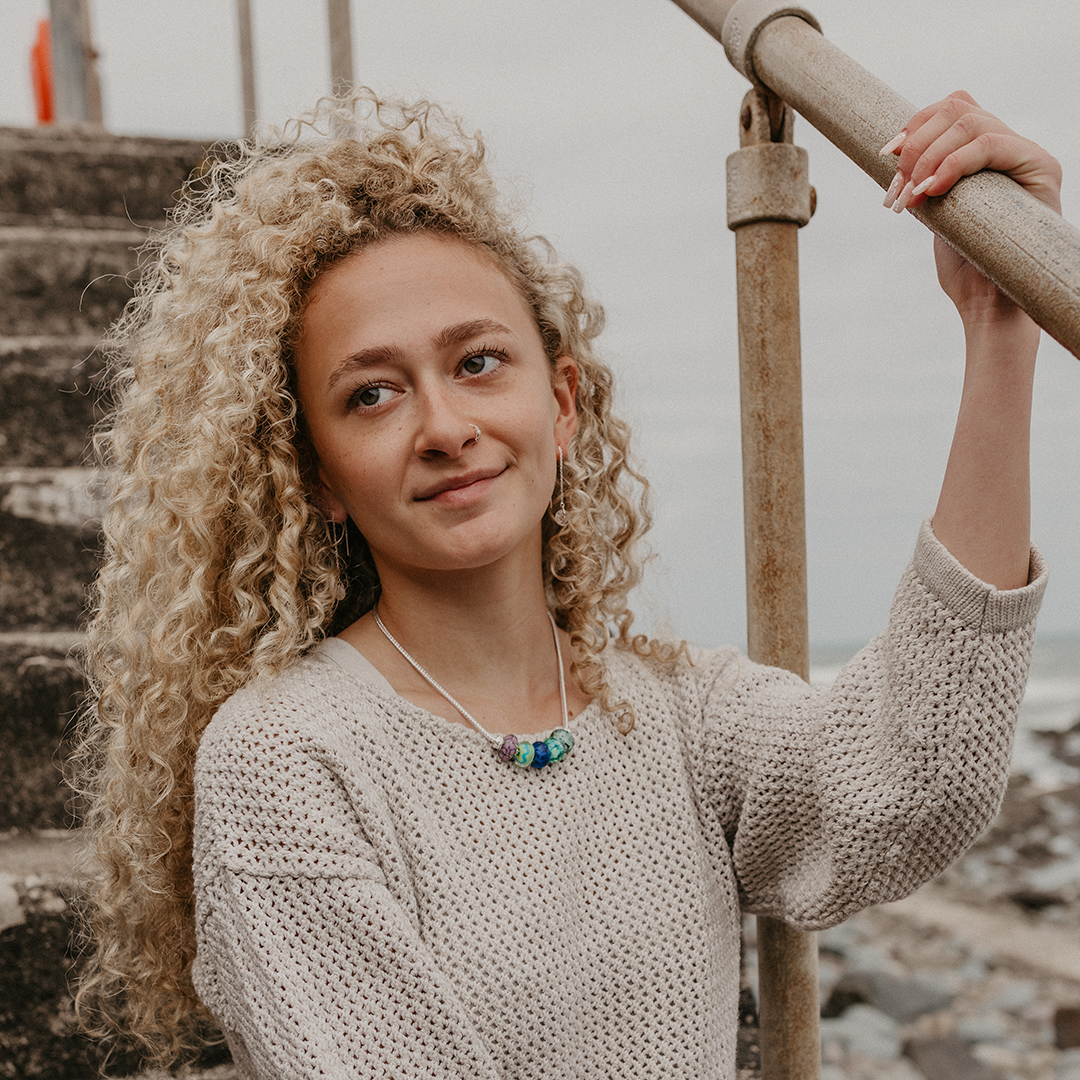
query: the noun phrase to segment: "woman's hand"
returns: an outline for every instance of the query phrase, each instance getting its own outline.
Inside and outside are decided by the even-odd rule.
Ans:
[[[935,249],[939,281],[961,316],[965,328],[966,356],[964,388],[953,442],[933,523],[935,535],[958,560],[982,580],[1001,589],[1015,589],[1027,583],[1029,556],[1029,438],[1032,385],[1040,329],[970,264],[938,238]],[[918,112],[882,153],[898,155],[897,173],[884,202],[898,212],[948,191],[959,178],[987,168],[1007,174],[1056,212],[1060,212],[1061,167],[1050,154],[979,107],[967,93],[959,92]]]
[[[1061,167],[1055,158],[1038,145],[1014,132],[997,118],[983,109],[965,92],[959,91],[917,113],[881,153],[898,155],[897,170],[884,202],[897,212],[920,205],[929,197],[945,194],[961,177],[986,169],[1003,172],[1060,214]],[[964,319],[1009,318],[1019,314],[997,289],[940,238],[936,238],[935,249],[939,282]]]

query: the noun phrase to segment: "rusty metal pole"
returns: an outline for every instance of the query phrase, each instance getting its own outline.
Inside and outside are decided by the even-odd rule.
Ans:
[[[813,200],[805,151],[792,144],[793,112],[776,96],[760,88],[745,95],[740,117],[740,148],[727,161],[728,224],[736,236],[744,506],[749,656],[756,661],[782,667],[808,679],[809,665],[797,232],[811,217]],[[772,918],[758,917],[760,1015],[763,1080],[816,1080],[821,1066],[816,939]]]

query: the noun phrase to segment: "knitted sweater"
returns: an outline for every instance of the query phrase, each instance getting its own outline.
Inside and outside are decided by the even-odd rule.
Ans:
[[[611,687],[636,708],[636,728],[625,737],[595,702],[571,723],[578,743],[566,760],[538,771],[500,763],[477,732],[434,716],[404,700],[349,644],[331,640],[271,683],[243,689],[222,707],[203,736],[196,774],[195,875],[198,941],[195,986],[224,1029],[242,1077],[542,1078],[733,1078],[741,911],[771,914],[807,930],[835,924],[866,905],[899,898],[946,867],[991,820],[999,804],[1044,581],[1042,562],[1033,551],[1030,585],[1007,593],[982,584],[952,559],[926,526],[896,595],[888,628],[847,665],[831,689],[813,689],[789,673],[753,664],[732,648],[695,655],[695,662],[662,665],[615,646],[604,652]]]

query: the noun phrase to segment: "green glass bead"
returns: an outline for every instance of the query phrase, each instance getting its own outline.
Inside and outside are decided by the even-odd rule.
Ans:
[[[559,740],[550,736],[545,741],[548,748],[551,764],[561,760],[565,753],[565,748],[563,743]]]
[[[568,729],[560,727],[554,730],[551,734],[550,738],[560,741],[564,748],[564,756],[570,753],[573,748],[575,742],[574,737]]]
[[[523,741],[518,743],[517,751],[513,759],[514,763],[523,768],[531,765],[535,754],[533,744]]]

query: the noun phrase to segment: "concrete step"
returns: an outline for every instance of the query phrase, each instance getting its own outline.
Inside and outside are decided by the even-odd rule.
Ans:
[[[63,763],[72,746],[71,720],[79,706],[85,683],[71,652],[80,638],[74,631],[46,634],[25,632],[0,634],[0,743],[5,749],[0,758],[0,829],[62,828],[70,824],[77,809],[63,778]]]
[[[131,294],[138,260],[137,251],[146,235],[135,229],[44,228],[36,225],[1,228],[0,239],[0,336],[61,335],[99,335],[116,319]]]
[[[119,136],[102,133],[76,133],[38,128],[0,128],[0,222],[6,223],[33,216],[61,224],[103,225],[111,221],[128,221],[140,224],[159,224],[187,177],[203,167],[206,143],[201,141]]]
[[[83,615],[86,588],[95,574],[99,536],[96,524],[89,520],[79,526],[59,519],[71,504],[63,501],[72,493],[60,488],[51,504],[44,501],[40,488],[9,482],[6,491],[0,488],[0,631],[10,631],[25,627],[53,630],[76,626]]]
[[[95,379],[101,372],[103,358],[96,350],[96,337],[49,337],[0,338],[0,399],[3,403],[3,420],[0,429],[0,468],[69,467],[84,463],[90,429],[101,417]]]
[[[80,851],[79,833],[49,829],[0,833],[0,1076],[29,1080],[95,1080],[102,1075],[103,1053],[75,1032],[72,1004],[72,979],[76,971],[80,945],[73,937],[72,905],[79,893],[76,866]],[[194,1069],[183,1074],[186,1080],[234,1080],[235,1074],[226,1049],[219,1046],[206,1050]],[[143,1063],[138,1054],[129,1052],[111,1058],[104,1075],[137,1077],[141,1080],[167,1080],[167,1073],[140,1071]]]

